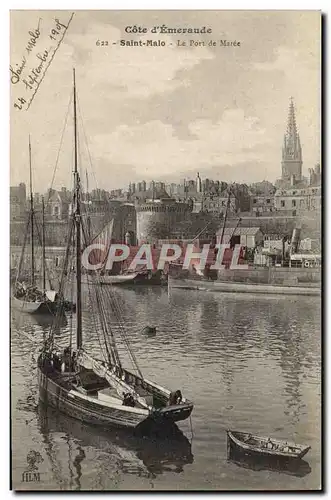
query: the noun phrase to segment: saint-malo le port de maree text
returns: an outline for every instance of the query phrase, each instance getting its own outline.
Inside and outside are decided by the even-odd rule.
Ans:
[[[235,40],[222,39],[216,40],[208,40],[184,39],[174,41],[158,39],[146,39],[144,36],[144,39],[122,39],[117,41],[97,40],[95,45],[99,46],[118,45],[121,47],[164,47],[168,45],[175,45],[181,47],[196,47],[201,46],[218,47],[240,47],[242,42]],[[176,28],[168,27],[165,25],[148,28],[141,26],[131,25],[125,27],[124,32],[128,34],[137,35],[146,35],[147,33],[173,35],[208,35],[212,34],[212,28],[203,26],[199,28],[188,27],[184,28]]]

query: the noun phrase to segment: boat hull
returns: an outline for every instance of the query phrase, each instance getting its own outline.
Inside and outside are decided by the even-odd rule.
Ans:
[[[287,460],[296,460],[300,459],[307,454],[310,449],[310,446],[297,445],[293,443],[288,443],[284,441],[272,439],[271,442],[280,446],[278,449],[270,449],[255,445],[248,444],[250,443],[244,440],[250,437],[254,438],[262,443],[267,443],[269,438],[264,437],[252,436],[247,433],[241,433],[228,430],[227,433],[227,445],[228,455],[229,457],[232,453],[246,455],[254,457],[264,457],[270,459]],[[290,453],[290,451],[281,451],[292,447],[298,450]]]
[[[152,423],[158,425],[173,423],[183,420],[189,417],[193,409],[193,404],[172,405],[155,411],[151,411],[139,408],[134,408],[116,404],[106,407],[102,404],[98,405],[98,401],[89,397],[85,397],[72,390],[68,390],[43,372],[39,366],[38,370],[39,398],[42,403],[85,423],[105,427],[138,428],[143,429],[143,424],[147,427]]]
[[[138,273],[131,273],[133,274],[123,275],[119,275],[101,276],[97,279],[101,285],[106,285],[121,286],[130,285],[134,284],[136,279],[138,275]]]
[[[278,294],[285,295],[316,296],[321,296],[321,289],[316,287],[309,287],[289,286],[266,284],[255,284],[227,282],[201,280],[179,279],[173,278],[169,275],[168,282],[169,289],[183,289],[198,290],[219,292],[238,293]]]
[[[19,311],[31,314],[55,314],[58,308],[57,303],[47,302],[31,302],[18,299],[15,297],[11,297],[11,303],[12,307]]]
[[[99,277],[98,280],[101,285],[126,286],[133,286],[131,285],[140,286],[165,285],[167,284],[166,280],[159,275],[155,274],[150,275],[147,273],[138,272],[136,273],[125,274],[119,275],[112,275],[108,276],[104,275]]]
[[[40,401],[47,406],[50,406],[71,417],[91,425],[98,425],[105,428],[109,426],[132,428],[136,427],[148,417],[148,410],[142,410],[139,412],[133,408],[123,406],[118,408],[117,407],[107,408],[103,406],[98,407],[98,405],[90,401],[91,398],[87,399],[83,399],[75,395],[74,391],[67,390],[49,377],[39,368],[38,370],[39,396]]]

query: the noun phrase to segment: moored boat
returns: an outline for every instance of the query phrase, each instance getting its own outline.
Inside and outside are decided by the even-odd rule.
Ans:
[[[136,279],[137,278],[139,273],[126,273],[128,274],[116,275],[101,275],[99,279],[101,285],[112,285],[116,286],[121,285],[125,285],[134,284]]]
[[[30,136],[29,138],[29,154],[30,188],[30,205],[29,216],[25,234],[24,241],[13,292],[11,299],[11,305],[16,309],[22,312],[33,314],[49,314],[62,313],[64,310],[64,304],[59,293],[53,290],[50,282],[50,289],[46,289],[45,239],[44,206],[44,200],[42,200],[42,239],[41,243],[42,247],[42,288],[40,289],[36,284],[34,240],[36,223],[33,197],[32,184],[31,149]],[[30,230],[31,258],[31,268],[29,274],[29,284],[22,280],[22,267],[27,237]]]
[[[119,304],[112,287],[88,286],[89,312],[93,317],[100,346],[104,359],[100,359],[88,353],[84,346],[84,336],[82,316],[82,248],[88,243],[80,241],[85,234],[81,209],[81,188],[78,164],[76,117],[76,86],[74,77],[74,112],[75,148],[73,208],[69,219],[69,233],[66,262],[70,270],[74,267],[76,282],[76,348],[73,348],[71,331],[68,341],[69,346],[64,349],[55,344],[56,320],[45,340],[37,362],[39,387],[39,397],[43,403],[86,423],[104,427],[115,426],[131,428],[140,428],[152,422],[162,426],[189,418],[194,404],[183,397],[180,390],[171,391],[145,378],[142,373],[125,331]],[[131,362],[133,370],[125,368],[117,346],[119,339]],[[96,284],[100,284],[99,272],[88,275]],[[72,239],[73,234],[75,242],[72,254],[70,254]],[[68,270],[63,269],[63,277],[68,277]],[[114,315],[117,320],[117,325],[113,327]]]
[[[53,291],[46,291],[43,300],[28,300],[23,297],[19,298],[13,295],[11,299],[11,303],[14,308],[22,312],[26,312],[32,314],[50,314],[54,315],[58,311],[59,307],[58,301],[56,296],[53,298],[48,298],[53,294],[47,293]]]
[[[298,444],[283,440],[267,437],[257,436],[246,432],[242,432],[227,430],[227,440],[228,454],[233,450],[245,454],[258,456],[275,457],[285,459],[300,459],[307,454],[310,449],[310,446]]]

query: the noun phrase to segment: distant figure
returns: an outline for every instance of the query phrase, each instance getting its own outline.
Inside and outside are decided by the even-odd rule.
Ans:
[[[177,405],[181,403],[182,401],[182,394],[180,390],[176,390],[175,392],[171,392],[169,398],[169,403],[168,401],[169,406],[173,405]]]
[[[62,363],[60,354],[56,352],[54,352],[53,355],[53,360],[52,358],[53,363],[53,367],[55,371],[61,371],[61,365]]]
[[[176,398],[176,404],[180,404],[182,401],[182,394],[180,390],[178,390],[175,392]]]
[[[77,356],[76,352],[74,352],[72,353],[71,362],[71,371],[74,371],[75,373],[76,369]]]
[[[129,393],[123,393],[123,405],[126,406],[133,407],[135,406],[135,402],[133,396]]]

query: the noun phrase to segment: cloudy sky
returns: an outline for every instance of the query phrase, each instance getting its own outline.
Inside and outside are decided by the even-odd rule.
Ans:
[[[281,150],[290,96],[294,96],[298,125],[303,149],[304,173],[320,159],[320,16],[318,12],[208,11],[84,11],[76,12],[28,110],[13,107],[20,97],[30,97],[32,93],[22,81],[41,60],[37,57],[56,46],[50,36],[57,20],[66,25],[71,15],[71,11],[11,11],[11,65],[15,71],[26,58],[20,81],[11,85],[11,184],[28,181],[28,135],[31,134],[33,175],[35,190],[41,193],[50,187],[56,164],[55,187],[69,186],[73,160],[72,104],[72,67],[76,69],[79,115],[79,162],[82,173],[89,172],[90,188],[99,187],[110,190],[144,179],[176,182],[195,177],[197,170],[201,176],[227,181],[252,182],[265,179],[273,181],[281,175]],[[125,26],[143,26],[149,29],[163,24],[169,27],[211,27],[212,34],[192,35],[126,34]],[[117,42],[121,40],[161,40],[166,42],[166,47],[121,47]],[[25,49],[39,21],[40,35],[29,53]],[[218,40],[240,41],[240,47],[220,47]],[[189,47],[190,40],[205,41],[205,46]],[[108,46],[97,46],[98,39],[108,41]],[[217,41],[217,47],[207,46],[209,40]],[[186,41],[186,46],[177,47],[177,40]],[[66,115],[67,124],[61,141]],[[57,41],[61,34],[54,34]]]

